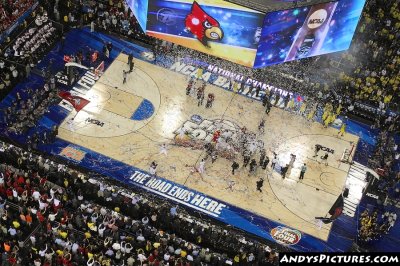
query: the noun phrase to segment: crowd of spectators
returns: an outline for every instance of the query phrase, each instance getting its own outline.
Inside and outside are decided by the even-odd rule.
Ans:
[[[0,35],[6,30],[26,11],[33,5],[34,1],[35,0],[2,0],[0,3]]]
[[[185,209],[150,196],[142,192],[133,192],[98,176],[92,178],[89,174],[84,174],[14,146],[1,142],[0,149],[0,214],[2,261],[10,263],[5,265],[28,265],[33,262],[37,265],[216,265],[269,265],[277,263],[277,251],[254,240],[247,239],[240,233],[232,233],[232,228],[214,224],[206,219],[190,215]]]
[[[34,127],[36,123],[44,114],[48,109],[49,106],[56,104],[59,100],[58,94],[55,85],[55,79],[51,78],[49,83],[45,83],[44,88],[32,90],[29,86],[20,92],[17,92],[15,99],[11,102],[11,106],[2,110],[3,114],[3,119],[2,123],[6,124],[8,131],[17,134],[21,134]]]
[[[382,215],[382,222],[380,227],[380,231],[385,234],[388,234],[390,229],[394,226],[397,219],[397,215],[395,212],[391,212],[387,211]]]
[[[383,234],[388,234],[390,229],[394,226],[397,218],[397,213],[390,211],[386,211],[379,217],[377,209],[371,212],[366,208],[362,214],[361,213],[360,219],[359,240],[361,240],[361,243],[367,243],[374,240],[378,240]]]
[[[41,58],[48,49],[54,42],[57,37],[56,33],[57,29],[53,26],[53,22],[49,21],[46,11],[42,15],[38,14],[37,15],[32,26],[31,26],[12,43],[5,49],[4,53],[4,57],[9,60],[15,62],[24,64],[28,62],[31,66],[40,60],[37,58]]]
[[[399,168],[400,150],[396,141],[396,132],[398,132],[399,122],[398,118],[391,121],[387,121],[388,119],[384,123],[382,131],[379,133],[373,154],[370,157],[368,161],[368,166],[379,174],[379,179],[375,185],[375,190],[385,196],[380,197],[385,199],[391,204],[400,206],[400,175]],[[396,131],[394,131],[393,129],[395,125]]]
[[[92,1],[82,1],[70,0],[60,4],[59,10],[63,12],[63,22],[67,25],[73,27],[88,25],[94,30],[117,34],[125,38],[132,39],[148,44],[152,44],[153,38],[146,35],[140,26],[132,11],[125,0],[107,1],[108,0]]]
[[[341,88],[340,92],[352,97],[356,100],[360,100],[376,106],[383,110],[389,107],[393,110],[399,110],[400,94],[399,88],[400,82],[400,47],[399,43],[400,35],[400,10],[399,2],[395,0],[385,1],[384,6],[380,1],[372,0],[367,2],[364,10],[362,19],[360,23],[351,48],[343,55],[357,67],[348,73],[342,73],[337,80],[337,86]]]
[[[377,239],[377,238],[379,234],[377,228],[378,230],[377,218],[378,220],[378,215],[377,211],[374,211],[371,215],[368,210],[367,208],[361,215],[360,218],[359,237],[361,241],[368,242],[368,241]]]
[[[9,93],[12,88],[20,81],[30,76],[32,71],[57,40],[60,35],[60,28],[54,22],[49,19],[47,11],[43,6],[38,6],[32,13],[32,19],[31,23],[24,23],[23,27],[17,32],[18,36],[13,40],[3,43],[0,50],[0,89],[2,98]],[[21,134],[34,127],[38,119],[46,112],[48,107],[53,104],[58,100],[55,85],[55,77],[51,78],[48,73],[41,73],[46,80],[44,87],[40,89],[28,87],[17,93],[12,101],[8,105],[0,110],[2,114],[2,120],[0,123],[5,124],[9,132]],[[38,143],[39,136],[33,135],[34,140],[29,140],[29,142]],[[47,68],[51,68],[50,64]]]
[[[90,10],[96,11],[91,15],[94,19],[94,27],[100,30],[109,31],[119,34],[128,38],[137,40],[146,43],[152,43],[152,38],[146,35],[140,27],[140,25],[125,1],[123,0],[118,0],[120,1],[115,1],[112,7],[107,6],[106,1],[102,1],[103,3],[96,10],[96,7],[92,7]]]
[[[400,175],[399,168],[400,150],[396,141],[396,135],[399,130],[399,117],[388,117],[379,121],[380,132],[376,139],[376,144],[373,152],[369,157],[367,165],[379,175],[379,178],[376,178],[371,175],[369,179],[370,183],[367,192],[377,196],[377,207],[371,212],[367,209],[360,215],[359,234],[359,239],[363,245],[374,240],[380,239],[384,234],[388,234],[390,229],[394,227],[397,218],[396,209],[400,207]]]
[[[33,69],[59,38],[61,32],[59,27],[54,24],[48,17],[47,12],[41,5],[32,13],[33,21],[29,24],[25,23],[18,33],[18,37],[0,45],[0,98],[2,98],[19,82],[23,79],[28,77]]]
[[[385,122],[389,124],[389,129],[385,130],[383,129],[379,134],[377,138],[377,142],[375,146],[375,150],[368,163],[371,168],[376,169],[381,169],[380,171],[382,176],[387,176],[391,174],[391,170],[395,165],[396,161],[398,161],[400,154],[400,150],[399,150],[395,140],[395,133],[392,128],[396,127],[398,131],[399,123],[399,118],[396,119],[390,122]]]
[[[0,59],[0,99],[2,99],[10,90],[13,87],[18,83],[20,76],[21,75],[17,68],[15,64],[10,63],[6,62],[5,61]]]

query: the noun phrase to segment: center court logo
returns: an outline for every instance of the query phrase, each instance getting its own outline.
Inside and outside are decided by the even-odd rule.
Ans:
[[[276,242],[283,245],[293,245],[297,244],[300,240],[301,238],[301,234],[299,231],[280,226],[277,227],[272,229],[270,232],[271,235]]]
[[[308,28],[313,29],[315,29],[321,26],[325,21],[328,15],[327,11],[325,9],[321,9],[316,11],[309,17],[307,24]]]
[[[229,132],[230,138],[234,139],[238,139],[240,132],[240,127],[235,123],[228,120],[224,120],[220,119],[212,120],[203,119],[200,115],[193,115],[190,120],[186,121],[182,126],[182,127],[175,131],[175,141],[180,139],[181,130],[187,137],[193,141],[201,141],[202,145],[198,146],[202,148],[204,143],[211,141],[216,130],[220,130],[222,132]]]

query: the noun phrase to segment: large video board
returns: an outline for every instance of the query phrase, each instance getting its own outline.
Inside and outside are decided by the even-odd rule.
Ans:
[[[271,65],[313,56],[346,50],[349,48],[366,0],[342,0],[287,10],[283,10],[269,13],[265,16],[264,23],[254,65],[255,69]]]
[[[253,10],[220,0],[173,0],[169,1],[161,0],[151,0],[149,4],[147,28],[147,34],[162,39],[187,47],[241,64],[247,66],[252,67],[256,56],[259,38],[261,32],[264,14]]]
[[[135,16],[144,32],[146,32],[147,17],[148,9],[148,1],[150,0],[126,0],[126,2],[132,11],[134,15]]]

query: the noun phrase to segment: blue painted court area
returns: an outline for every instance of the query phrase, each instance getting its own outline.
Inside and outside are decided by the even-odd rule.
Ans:
[[[136,120],[140,121],[141,120],[145,120],[149,118],[153,115],[155,110],[154,106],[149,100],[145,99],[144,99],[135,111],[131,118],[132,120]]]
[[[38,149],[49,154],[68,160],[72,164],[78,165],[89,170],[108,176],[126,184],[158,195],[168,200],[174,201],[184,206],[198,210],[218,220],[241,229],[270,241],[274,241],[270,235],[271,229],[284,225],[231,205],[225,202],[218,200],[165,179],[158,177],[159,181],[184,190],[196,196],[210,199],[219,203],[221,207],[221,212],[206,212],[190,200],[186,201],[161,192],[153,188],[134,181],[131,177],[138,172],[148,174],[146,172],[131,166],[58,138],[54,143],[46,145],[39,145]],[[42,69],[51,64],[53,73],[60,71],[64,68],[63,55],[72,54],[80,50],[91,49],[102,51],[104,42],[112,42],[114,47],[109,58],[103,58],[106,69],[120,52],[130,53],[139,59],[141,53],[147,49],[120,39],[100,33],[90,33],[88,29],[74,29],[66,35],[65,47],[62,51],[58,45],[43,59],[37,68]],[[347,251],[351,246],[357,234],[358,223],[357,218],[352,218],[342,215],[334,222],[329,238],[327,242],[302,233],[300,242],[289,247],[297,251]],[[31,135],[34,131],[41,132],[48,130],[54,125],[59,125],[66,117],[68,113],[65,109],[59,106],[51,106],[46,114],[38,121],[37,126],[24,135],[20,136],[13,134],[5,134],[4,125],[0,116],[0,126],[1,134],[12,141],[22,144],[26,143],[27,136]],[[355,160],[361,163],[365,163],[372,151],[376,141],[375,137],[377,132],[371,130],[366,126],[349,120],[347,130],[361,137],[355,156]],[[36,90],[43,87],[44,81],[42,77],[32,74],[30,78],[20,83],[0,104],[0,109],[9,106],[19,90],[24,98],[24,90],[29,86]],[[132,120],[144,120],[150,117],[154,112],[154,107],[150,101],[144,99],[132,116]],[[382,238],[379,242],[375,243],[377,249],[396,250],[397,239]],[[62,152],[68,147],[74,149],[84,157],[78,159],[65,157]],[[359,208],[358,212],[373,203],[363,201]],[[400,237],[397,223],[395,236]]]

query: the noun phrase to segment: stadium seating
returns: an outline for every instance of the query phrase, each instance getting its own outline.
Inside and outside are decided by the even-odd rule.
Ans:
[[[0,22],[1,20],[0,29],[0,34],[2,33],[10,27],[21,15],[33,5],[34,1],[32,0],[24,0],[16,1],[9,0],[5,1],[2,1],[2,3],[0,3]]]

